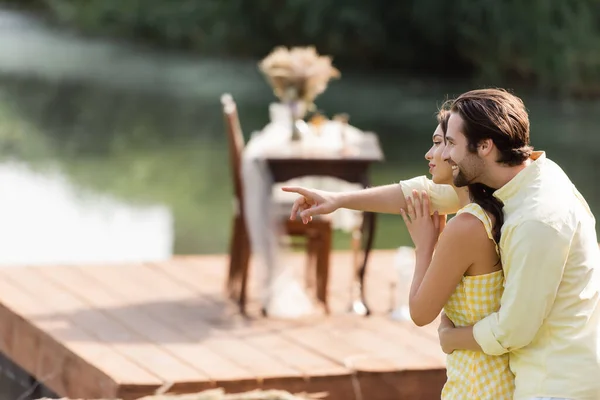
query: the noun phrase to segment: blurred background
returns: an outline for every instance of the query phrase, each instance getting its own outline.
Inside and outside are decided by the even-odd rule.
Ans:
[[[315,102],[323,114],[348,113],[352,125],[377,133],[387,160],[371,170],[372,185],[386,184],[428,173],[423,155],[430,145],[437,108],[447,99],[474,88],[497,86],[509,88],[523,98],[530,112],[533,145],[561,165],[587,199],[595,213],[600,212],[600,188],[596,185],[600,172],[600,100],[600,3],[594,0],[560,1],[510,1],[374,0],[286,0],[4,0],[0,2],[0,239],[3,244],[0,264],[54,263],[167,258],[175,254],[226,253],[230,235],[232,189],[220,96],[227,91],[236,99],[245,137],[267,125],[269,104],[277,100],[256,65],[276,46],[314,45],[319,53],[330,55],[342,74]],[[380,217],[374,248],[392,248],[412,244],[399,216]],[[334,245],[339,249],[350,246],[345,233],[335,232]]]

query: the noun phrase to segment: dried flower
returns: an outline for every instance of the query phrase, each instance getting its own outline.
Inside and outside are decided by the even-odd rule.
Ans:
[[[319,55],[313,46],[305,47],[294,47],[290,49],[281,46],[276,48],[260,62],[259,67],[273,88],[274,94],[284,102],[299,100],[304,101],[310,105],[318,95],[324,92],[330,79],[340,77],[340,71],[332,66],[331,57]]]

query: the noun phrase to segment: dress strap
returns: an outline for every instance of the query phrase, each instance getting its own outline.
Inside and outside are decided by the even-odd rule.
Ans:
[[[469,203],[458,211],[456,215],[463,213],[468,213],[475,216],[481,221],[484,226],[488,236],[495,244],[497,254],[501,254],[499,252],[498,244],[495,242],[492,230],[493,226],[490,218],[486,211],[477,203]]]

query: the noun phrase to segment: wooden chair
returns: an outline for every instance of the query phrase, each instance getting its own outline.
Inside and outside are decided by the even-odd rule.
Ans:
[[[237,107],[231,95],[225,93],[221,98],[227,136],[228,140],[235,201],[236,205],[229,251],[229,268],[226,289],[230,297],[237,302],[241,313],[245,313],[247,295],[248,273],[251,250],[250,242],[245,220],[243,203],[244,195],[241,174],[241,163],[242,153],[245,145],[237,111]],[[316,218],[309,224],[303,224],[300,220],[290,221],[288,215],[282,215],[282,223],[287,235],[305,238],[304,244],[307,255],[307,276],[316,276],[316,297],[323,305],[327,314],[329,311],[327,296],[330,252],[332,241],[332,227],[329,218]]]

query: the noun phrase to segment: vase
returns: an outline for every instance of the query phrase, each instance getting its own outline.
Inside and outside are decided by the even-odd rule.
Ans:
[[[307,126],[304,120],[307,111],[307,107],[306,102],[299,100],[289,102],[290,107],[291,123],[291,141],[299,141],[302,139],[302,135],[306,132]]]

